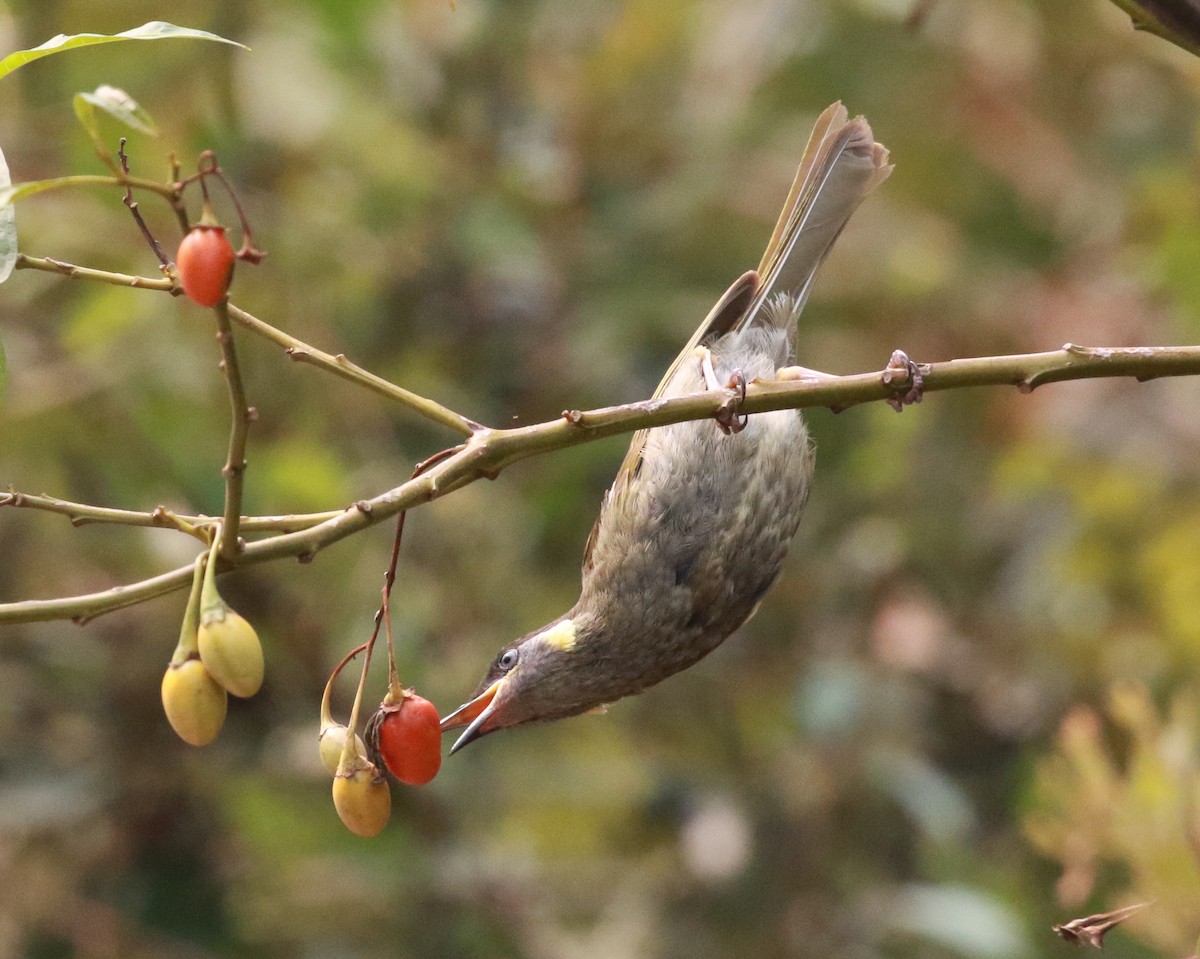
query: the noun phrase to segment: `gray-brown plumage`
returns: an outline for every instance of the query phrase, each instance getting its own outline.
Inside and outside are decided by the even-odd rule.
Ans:
[[[806,427],[799,410],[785,410],[751,415],[741,430],[727,435],[709,421],[688,422],[637,432],[603,505],[585,550],[580,599],[566,615],[502,649],[472,699],[442,722],[444,730],[467,725],[454,749],[497,729],[577,715],[639,692],[703,658],[751,616],[777,578],[806,501],[814,459]],[[745,380],[769,380],[794,361],[793,332],[818,268],[860,200],[890,173],[887,151],[875,141],[865,118],[851,120],[838,102],[821,113],[759,269],[741,276],[718,302],[669,369],[654,396],[677,396]]]

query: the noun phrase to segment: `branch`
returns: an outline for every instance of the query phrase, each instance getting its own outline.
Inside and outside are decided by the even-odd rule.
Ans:
[[[218,329],[217,336],[222,352],[221,368],[226,380],[231,410],[231,422],[227,460],[221,472],[225,479],[224,520],[219,554],[223,560],[233,563],[240,549],[239,530],[246,464],[245,453],[249,425],[256,416],[256,411],[247,404],[228,313],[228,299],[224,298],[214,309]]]
[[[493,478],[508,465],[533,456],[640,429],[714,417],[729,404],[730,392],[720,389],[673,398],[652,400],[588,411],[566,411],[561,418],[525,427],[501,430],[480,429],[420,476],[311,526],[247,545],[237,558],[237,567],[290,558],[308,562],[321,550],[358,531],[484,478]],[[1068,344],[1060,350],[1042,353],[965,359],[915,366],[925,393],[976,386],[1015,386],[1025,394],[1046,383],[1077,379],[1131,376],[1144,381],[1164,376],[1200,375],[1200,347],[1089,348]],[[844,376],[816,375],[802,379],[750,384],[738,410],[747,414],[790,408],[826,407],[839,410],[864,402],[892,400],[912,387],[912,374],[892,363],[884,371]],[[0,624],[68,618],[83,620],[187,587],[193,570],[191,564],[150,579],[97,593],[57,599],[0,604]]]
[[[14,269],[31,269],[58,274],[73,279],[80,279],[120,286],[150,289],[181,295],[183,290],[169,278],[154,278],[115,273],[80,266],[49,258],[38,258],[18,253]]]
[[[1134,28],[1157,36],[1196,56],[1200,56],[1200,4],[1193,0],[1111,0],[1114,4],[1123,10],[1130,18]]]
[[[330,355],[270,325],[236,306],[228,304],[228,317],[243,327],[279,346],[294,360],[315,366],[410,408],[429,419],[466,436],[481,428],[479,424],[432,400],[398,386],[366,370],[349,360],[342,354]],[[48,258],[37,258],[18,253],[15,269],[32,269],[95,282],[169,292],[179,296],[183,291],[172,280],[142,277],[87,268]]]
[[[428,418],[467,437],[482,426],[427,397],[420,396],[366,370],[346,358],[344,354],[330,355],[272,326],[230,303],[229,317],[247,329],[282,347],[292,360],[315,366],[410,408]]]
[[[135,527],[166,528],[179,530],[194,536],[207,545],[211,540],[208,530],[223,518],[201,514],[193,515],[179,514],[162,506],[150,511],[138,511],[95,506],[60,499],[52,496],[24,493],[11,488],[4,494],[0,494],[0,507],[27,508],[64,515],[76,527],[94,524],[111,524]],[[341,509],[316,513],[269,516],[241,516],[238,523],[243,532],[288,532],[311,527],[340,514]]]

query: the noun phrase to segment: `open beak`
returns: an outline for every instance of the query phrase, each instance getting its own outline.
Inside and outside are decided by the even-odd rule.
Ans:
[[[441,720],[440,729],[444,731],[466,726],[466,730],[459,737],[450,750],[451,755],[463,747],[491,730],[487,726],[488,720],[495,714],[503,691],[508,681],[508,677],[501,677],[480,694]]]

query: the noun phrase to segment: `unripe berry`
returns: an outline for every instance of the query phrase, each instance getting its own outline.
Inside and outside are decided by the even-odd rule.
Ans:
[[[322,764],[330,775],[336,775],[349,730],[346,726],[339,724],[330,724],[322,728],[319,737],[319,753]],[[360,737],[355,734],[355,750],[357,756],[365,758],[366,754],[365,745]]]
[[[194,746],[206,745],[215,739],[224,721],[227,707],[227,692],[213,679],[201,661],[193,658],[168,666],[161,684],[162,703],[169,723],[182,740]]]
[[[264,659],[261,644],[254,629],[242,616],[222,603],[216,606],[203,609],[197,641],[200,657],[212,677],[229,692],[240,697],[252,697],[261,687],[264,674]]]
[[[391,802],[390,791],[386,781],[375,766],[366,760],[355,757],[335,774],[332,787],[332,796],[338,815],[349,830],[359,836],[370,837],[377,835],[383,830],[390,816]]]

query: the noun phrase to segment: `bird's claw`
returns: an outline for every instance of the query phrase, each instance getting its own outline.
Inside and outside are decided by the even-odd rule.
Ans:
[[[739,370],[734,370],[724,388],[733,394],[719,407],[714,415],[718,427],[724,434],[729,435],[738,433],[745,429],[749,419],[748,414],[740,412],[741,403],[746,399],[747,385],[744,374]]]
[[[895,350],[882,374],[883,386],[892,388],[893,394],[886,398],[886,402],[898,412],[902,412],[904,406],[921,402],[924,392],[924,376],[918,364],[912,361],[903,350]]]

